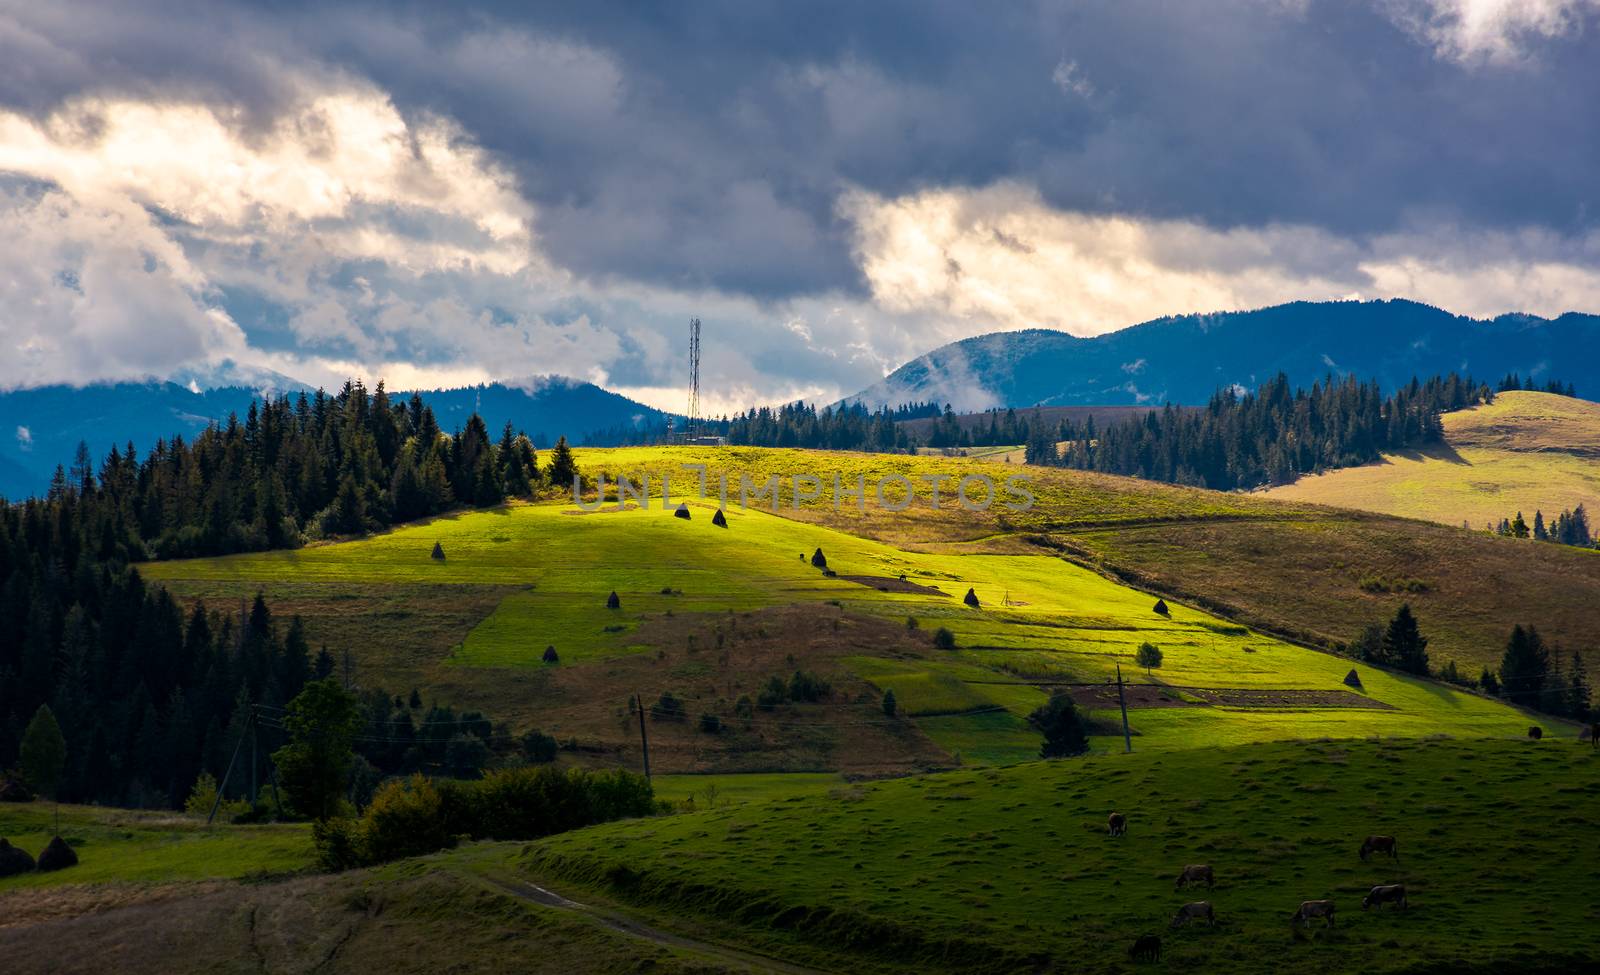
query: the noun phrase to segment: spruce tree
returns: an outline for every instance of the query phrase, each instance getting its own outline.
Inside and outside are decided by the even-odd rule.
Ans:
[[[1386,630],[1383,641],[1383,650],[1386,661],[1405,672],[1426,676],[1429,672],[1429,659],[1426,652],[1427,640],[1422,635],[1408,603],[1404,603],[1399,609]]]
[[[1499,678],[1504,688],[1504,696],[1515,703],[1530,707],[1537,707],[1541,704],[1549,668],[1549,655],[1541,637],[1533,626],[1524,627],[1518,623],[1513,629],[1508,639],[1499,670]]]
[[[547,473],[551,486],[560,491],[572,490],[578,471],[575,460],[564,436],[561,436],[557,441],[551,452],[551,458]]]

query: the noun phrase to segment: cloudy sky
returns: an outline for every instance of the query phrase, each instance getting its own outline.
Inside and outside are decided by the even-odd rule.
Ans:
[[[172,374],[231,362],[329,385],[355,373],[405,388],[559,374],[592,380],[663,407],[682,408],[687,318],[705,320],[704,381],[712,408],[855,392],[909,358],[954,338],[1037,325],[1090,335],[1166,314],[1254,307],[1299,298],[1410,296],[1462,313],[1600,311],[1600,0],[1095,0],[1049,3],[760,3],[246,4],[0,0],[0,388]]]

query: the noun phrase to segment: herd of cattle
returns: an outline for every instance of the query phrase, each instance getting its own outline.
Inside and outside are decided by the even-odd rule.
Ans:
[[[1290,923],[1308,927],[1313,920],[1323,920],[1325,927],[1335,927],[1336,909],[1332,899],[1303,901],[1291,916]],[[1409,908],[1404,884],[1375,885],[1361,902],[1361,910],[1392,904],[1403,910]],[[1215,928],[1216,914],[1210,900],[1189,902],[1180,906],[1169,925],[1174,930],[1197,920]],[[1203,884],[1210,890],[1216,882],[1213,867],[1208,864],[1192,864],[1183,866],[1176,880],[1175,891]],[[1360,859],[1365,862],[1374,854],[1384,854],[1398,862],[1398,846],[1394,836],[1371,835],[1365,838],[1358,852]],[[1160,936],[1145,933],[1129,949],[1129,957],[1135,961],[1159,961],[1162,945]],[[1112,812],[1108,821],[1108,831],[1113,838],[1126,835],[1127,821],[1125,814]]]

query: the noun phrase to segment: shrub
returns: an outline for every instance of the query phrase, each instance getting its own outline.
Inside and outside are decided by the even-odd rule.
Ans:
[[[669,691],[661,694],[657,701],[650,708],[650,713],[653,720],[660,721],[681,721],[686,719],[686,713],[683,703]]]
[[[952,650],[956,648],[956,641],[953,632],[947,628],[941,626],[934,632],[933,641],[935,647],[942,650]]]
[[[915,631],[920,628],[920,624],[917,618],[913,616],[907,616],[905,623],[906,629],[909,631]]]
[[[703,713],[699,720],[699,730],[704,733],[713,734],[719,734],[722,730],[723,725],[721,719],[717,715],[710,713]]]
[[[315,825],[313,833],[322,865],[337,870],[430,853],[451,846],[457,836],[501,840],[526,840],[625,817],[650,815],[659,810],[649,781],[620,769],[602,772],[544,766],[497,771],[476,782],[432,781],[420,775],[386,783],[360,819],[335,819]]]
[[[545,764],[553,761],[557,758],[558,744],[554,737],[543,733],[536,729],[523,735],[520,743],[522,751],[528,761],[539,764]]]
[[[812,703],[831,695],[831,685],[816,674],[801,670],[795,672],[789,684],[788,694],[790,701]]]
[[[1071,756],[1085,753],[1088,748],[1087,738],[1073,701],[1066,693],[1058,692],[1052,696],[1048,702],[1029,715],[1029,721],[1042,732],[1045,740],[1040,749],[1041,757],[1050,758]]]
[[[749,696],[746,695],[739,698],[734,707],[734,712],[735,716],[745,719],[753,717],[754,706]]]
[[[897,714],[897,704],[893,689],[887,689],[884,693],[881,706],[884,714],[892,718]]]

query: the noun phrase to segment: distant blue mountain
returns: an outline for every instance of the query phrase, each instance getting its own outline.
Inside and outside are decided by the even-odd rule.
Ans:
[[[189,439],[213,422],[224,422],[231,412],[242,417],[263,389],[292,395],[307,387],[287,377],[252,374],[235,376],[251,384],[200,389],[201,375],[187,376],[188,386],[172,382],[120,383],[73,387],[57,385],[0,393],[0,497],[17,499],[44,492],[57,465],[71,465],[79,441],[88,443],[96,467],[111,447],[132,443],[141,454],[160,439],[181,435]],[[463,425],[476,407],[495,434],[509,420],[515,429],[528,433],[539,447],[548,447],[560,435],[581,443],[593,432],[665,424],[666,414],[588,383],[550,377],[531,383],[526,388],[497,384],[449,390],[421,391],[443,430],[451,431]],[[410,392],[390,393],[396,399],[408,397]]]
[[[1389,390],[1413,378],[1458,371],[1492,383],[1511,372],[1543,381],[1553,378],[1576,385],[1581,396],[1600,393],[1600,316],[1569,313],[1552,320],[1520,314],[1479,321],[1408,300],[1360,302],[1294,303],[1252,311],[1163,318],[1088,339],[1044,329],[989,334],[946,345],[914,360],[850,399],[872,407],[930,400],[951,404],[960,412],[1000,406],[1204,403],[1218,388],[1233,385],[1252,388],[1282,371],[1296,384],[1307,386],[1328,374],[1375,379]]]

